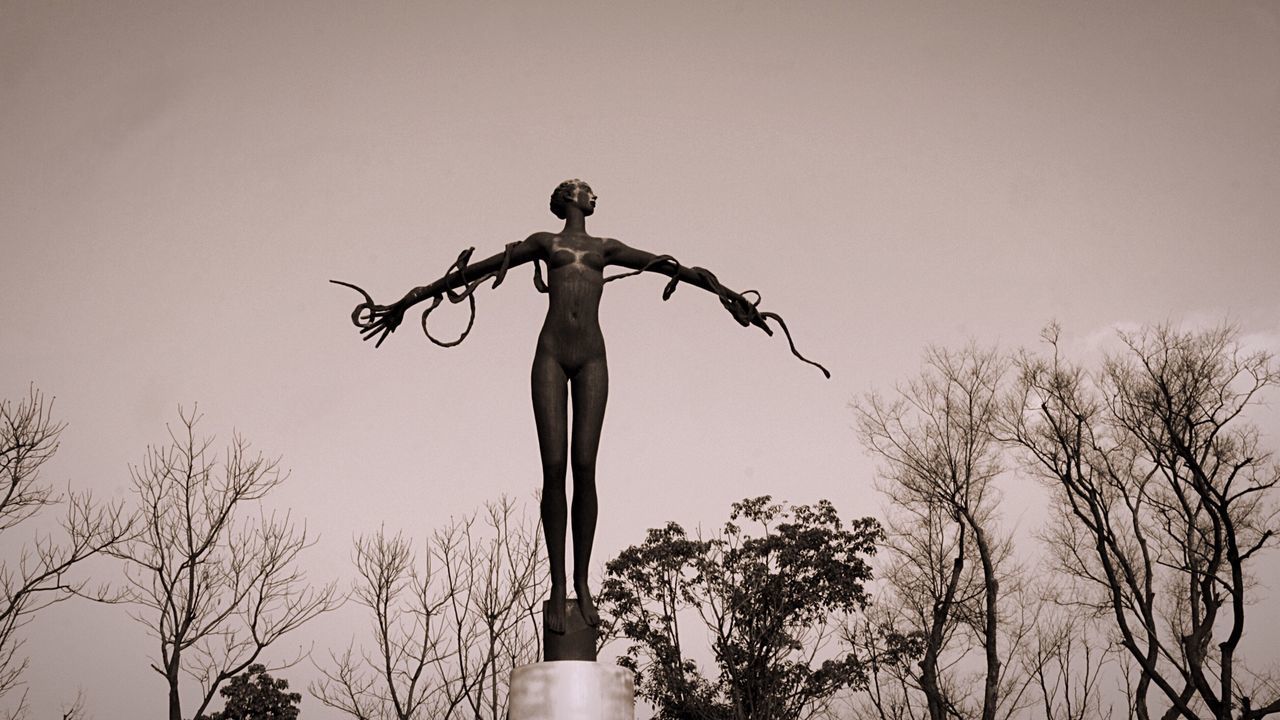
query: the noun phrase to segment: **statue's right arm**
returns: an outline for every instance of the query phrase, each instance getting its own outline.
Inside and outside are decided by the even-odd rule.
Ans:
[[[510,245],[509,249],[472,264],[468,264],[461,270],[455,269],[430,284],[414,288],[398,301],[386,306],[375,304],[365,293],[366,301],[357,307],[352,316],[365,341],[376,338],[375,346],[380,346],[383,340],[400,325],[407,310],[422,301],[437,298],[447,291],[454,290],[503,270],[504,264],[507,269],[545,257],[548,233],[535,233],[523,241]]]
[[[522,241],[514,244],[509,252],[501,252],[474,263],[468,264],[463,271],[453,270],[430,284],[414,288],[392,306],[402,313],[414,305],[464,286],[468,283],[487,276],[500,270],[506,261],[508,269],[528,263],[545,255],[545,233],[535,233]]]

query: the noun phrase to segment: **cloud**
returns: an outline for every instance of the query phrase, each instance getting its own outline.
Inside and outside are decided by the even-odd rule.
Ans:
[[[1138,332],[1144,328],[1164,322],[1181,332],[1207,331],[1225,324],[1233,324],[1239,328],[1238,340],[1242,350],[1249,352],[1263,351],[1280,356],[1280,324],[1269,327],[1246,327],[1243,322],[1227,313],[1203,311],[1194,311],[1179,317],[1169,317],[1162,321],[1142,322],[1131,320],[1115,320],[1080,334],[1071,333],[1071,328],[1063,328],[1061,348],[1070,356],[1088,361],[1123,348],[1121,337],[1126,334]]]

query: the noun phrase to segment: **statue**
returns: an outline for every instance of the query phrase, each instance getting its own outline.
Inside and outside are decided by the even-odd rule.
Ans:
[[[767,319],[780,324],[795,355],[830,375],[825,368],[799,355],[780,316],[758,310],[759,292],[731,292],[706,269],[684,267],[669,256],[659,256],[627,246],[616,239],[593,237],[586,232],[585,219],[594,213],[597,197],[586,183],[575,179],[560,184],[551,196],[550,210],[566,222],[560,233],[536,232],[523,241],[508,244],[503,252],[470,265],[471,248],[463,252],[441,279],[414,289],[391,305],[379,305],[360,287],[336,280],[332,282],[358,290],[365,299],[351,314],[365,341],[376,338],[376,347],[400,325],[408,308],[429,299],[433,302],[422,315],[422,329],[433,342],[446,347],[461,343],[473,325],[475,310],[474,290],[491,277],[496,289],[510,268],[534,262],[536,287],[549,295],[548,311],[535,349],[531,379],[533,405],[542,465],[543,490],[540,507],[551,574],[551,596],[545,621],[548,632],[564,634],[567,594],[565,571],[566,469],[572,469],[573,588],[583,619],[592,627],[600,622],[587,581],[597,516],[596,459],[608,391],[608,373],[604,340],[597,316],[604,283],[648,271],[669,275],[664,301],[681,281],[713,293],[742,326],[753,325],[772,335]],[[454,303],[468,300],[472,316],[461,337],[451,342],[442,342],[427,332],[427,317],[447,296]],[[630,269],[625,273],[605,278],[603,270],[610,265]],[[547,279],[544,284],[539,262],[548,265]],[[572,433],[568,428],[570,400],[572,405]]]

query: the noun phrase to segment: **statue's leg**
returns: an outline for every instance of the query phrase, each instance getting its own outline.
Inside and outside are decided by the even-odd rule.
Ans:
[[[546,619],[547,627],[552,632],[563,633],[565,626],[566,581],[565,574],[565,544],[567,513],[565,486],[567,437],[568,432],[566,375],[560,365],[550,355],[539,352],[535,355],[531,378],[533,407],[538,436],[543,478],[542,494],[540,507],[551,577],[551,601]]]
[[[598,513],[596,482],[596,461],[608,393],[608,374],[606,360],[602,357],[585,364],[575,375],[572,382],[573,416],[573,430],[571,454],[573,485],[572,523],[574,558],[574,589],[584,618],[589,625],[597,626],[599,619],[589,587],[590,562]]]

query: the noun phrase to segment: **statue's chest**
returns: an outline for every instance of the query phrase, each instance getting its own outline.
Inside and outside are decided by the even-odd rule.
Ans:
[[[603,257],[599,249],[592,247],[575,246],[561,243],[554,243],[551,248],[549,266],[554,269],[576,266],[601,272],[604,264]]]

